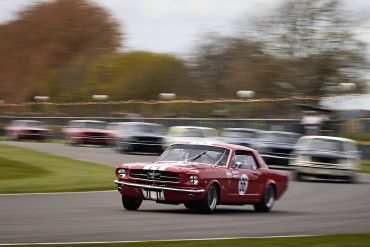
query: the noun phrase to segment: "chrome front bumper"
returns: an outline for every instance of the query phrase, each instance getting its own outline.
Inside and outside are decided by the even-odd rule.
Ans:
[[[158,186],[154,185],[140,184],[127,182],[116,180],[114,180],[114,183],[118,185],[134,187],[142,188],[147,189],[170,191],[180,192],[195,193],[201,193],[205,192],[205,189],[183,189],[168,187]]]

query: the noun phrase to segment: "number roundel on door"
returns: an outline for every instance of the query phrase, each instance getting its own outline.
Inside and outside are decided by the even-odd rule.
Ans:
[[[239,181],[238,190],[239,194],[242,195],[246,194],[247,191],[249,178],[248,177],[246,174],[242,174]]]

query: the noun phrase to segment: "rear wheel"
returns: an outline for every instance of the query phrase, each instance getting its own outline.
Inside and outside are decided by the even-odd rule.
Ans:
[[[274,204],[275,200],[275,190],[273,186],[271,185],[269,185],[266,189],[262,198],[260,202],[254,205],[254,207],[255,211],[260,212],[269,212],[272,208]]]
[[[137,198],[125,196],[122,195],[122,201],[123,207],[127,210],[136,210],[141,206],[142,200],[141,198]]]
[[[214,212],[218,203],[218,189],[216,185],[214,184],[212,184],[209,188],[203,200],[200,205],[203,212],[208,213],[210,214]]]

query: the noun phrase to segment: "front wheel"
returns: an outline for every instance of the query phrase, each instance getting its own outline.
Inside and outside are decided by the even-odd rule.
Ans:
[[[275,200],[275,190],[273,186],[271,185],[269,185],[265,191],[263,196],[262,197],[260,202],[254,205],[254,207],[255,211],[260,212],[269,212],[272,208],[274,204]]]
[[[211,214],[212,212],[213,214],[215,210],[218,203],[218,190],[215,184],[212,184],[209,188],[206,194],[204,199],[201,203],[201,208],[203,212]]]
[[[305,176],[301,173],[297,171],[293,172],[293,178],[295,181],[302,182],[305,180],[304,177]]]
[[[122,195],[122,201],[123,207],[127,210],[137,210],[140,206],[142,202],[142,199],[138,198],[136,198],[125,196]]]

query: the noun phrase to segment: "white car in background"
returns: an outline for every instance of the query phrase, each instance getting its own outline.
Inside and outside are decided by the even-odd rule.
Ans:
[[[298,141],[293,152],[294,159],[291,160],[290,165],[294,168],[294,172],[296,180],[301,181],[303,180],[305,176],[310,176],[325,179],[327,178],[332,179],[343,179],[349,182],[356,182],[356,174],[359,169],[360,154],[358,150],[357,145],[353,140],[345,138],[328,136],[303,136]]]
[[[205,143],[209,144],[214,143],[224,143],[218,138],[218,134],[217,130],[213,128],[194,126],[173,126],[168,129],[168,133],[165,137],[164,144],[165,148],[174,143],[184,142],[199,143]]]

